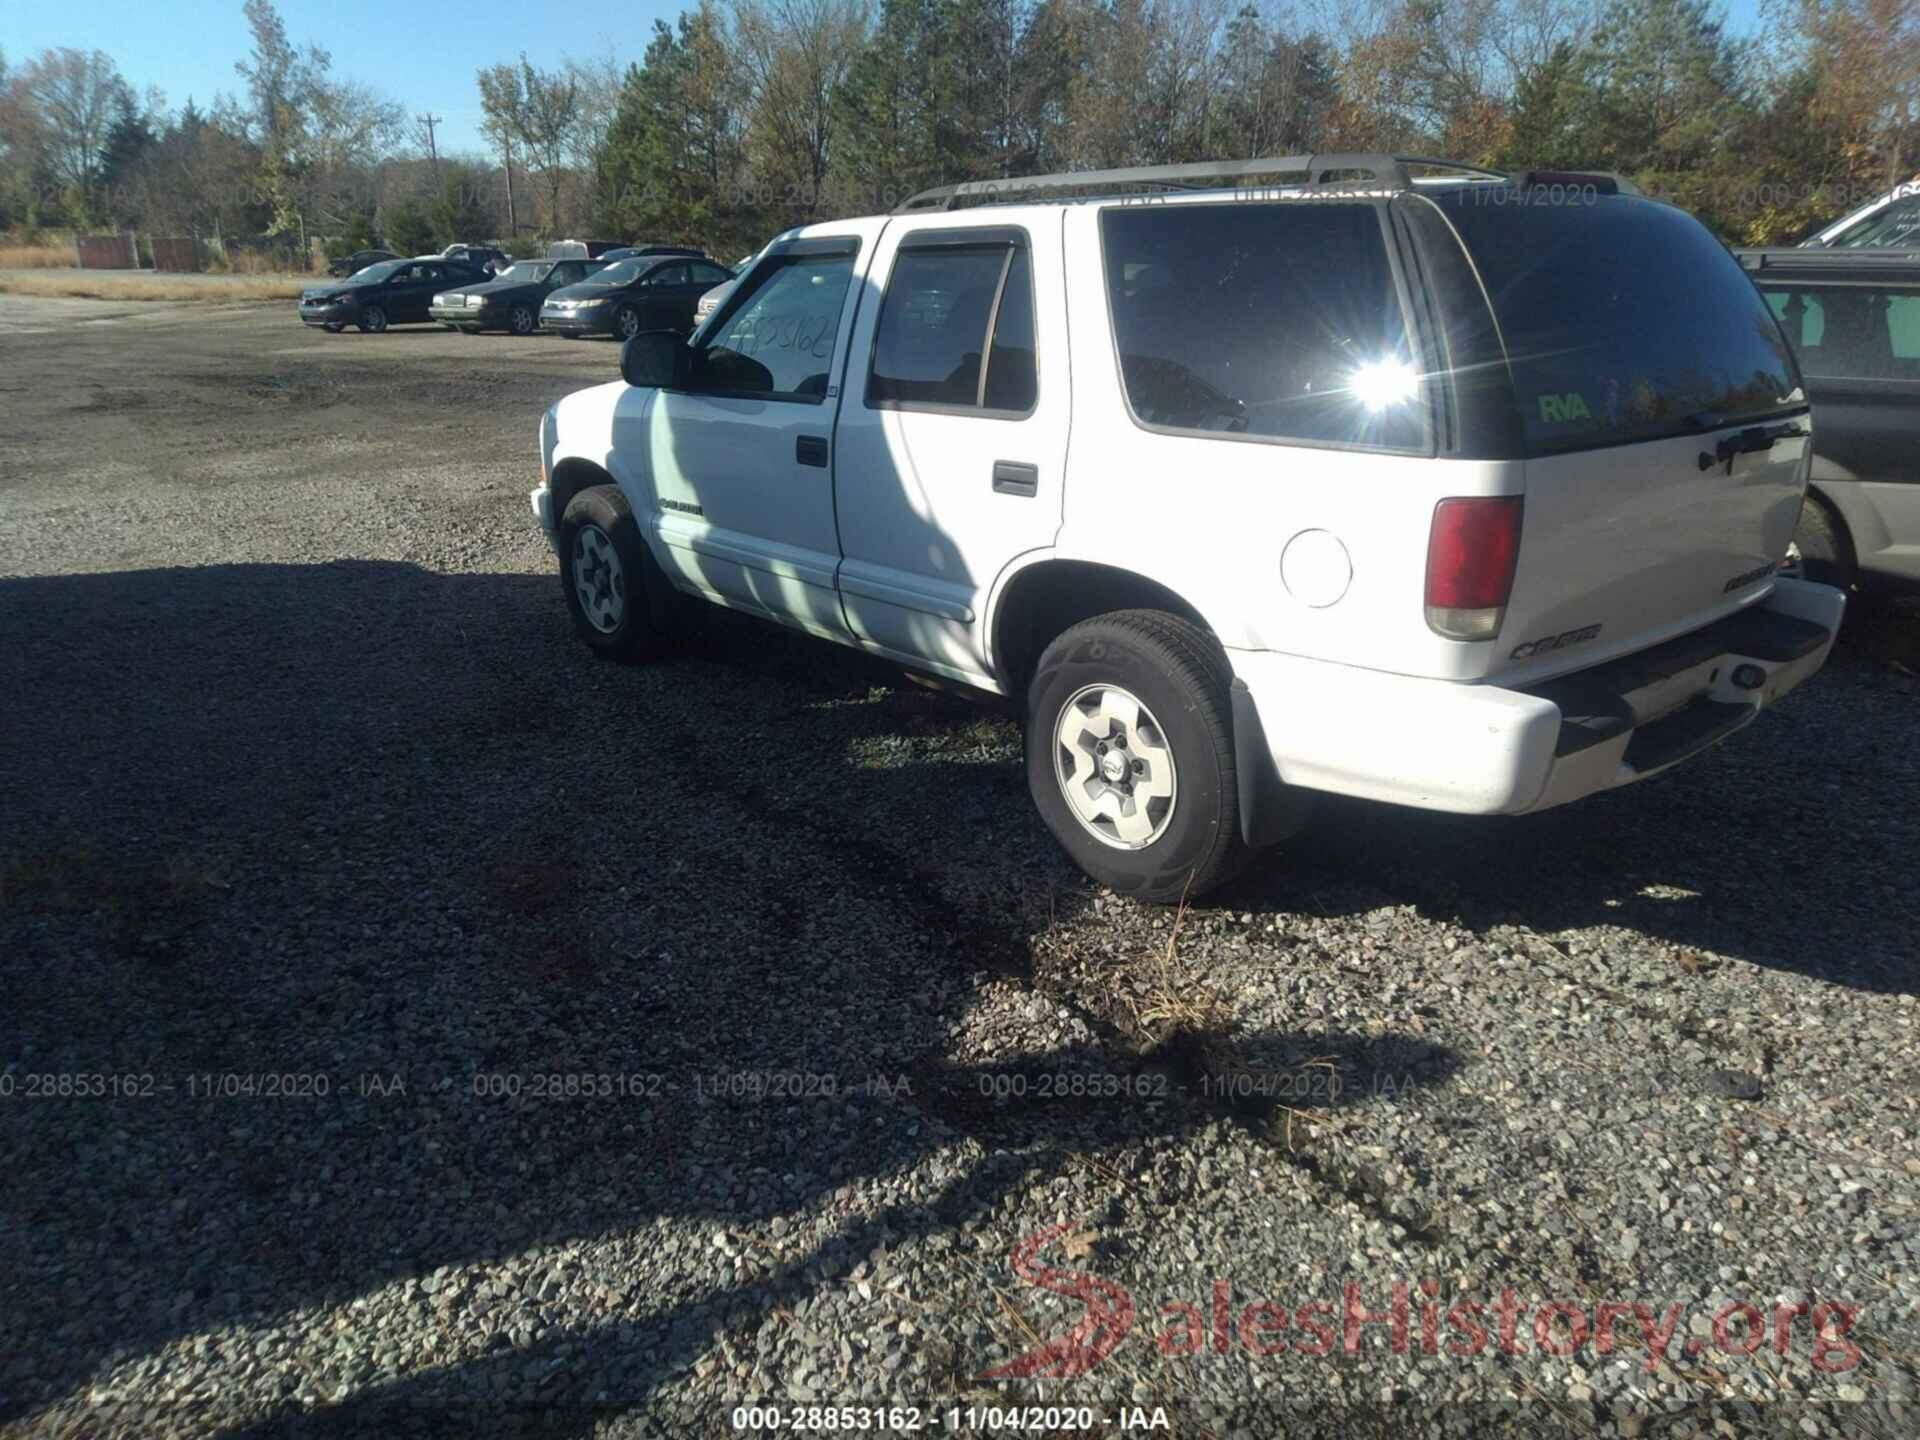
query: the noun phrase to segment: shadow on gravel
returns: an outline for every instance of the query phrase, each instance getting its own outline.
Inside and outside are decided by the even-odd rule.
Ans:
[[[391,562],[233,566],[0,581],[0,726],[19,746],[0,831],[0,1053],[14,1094],[0,1111],[0,1309],[25,1343],[0,1360],[0,1420],[30,1415],[118,1366],[157,1356],[170,1373],[236,1326],[259,1334],[299,1311],[376,1297],[441,1339],[446,1362],[393,1385],[395,1330],[355,1329],[297,1387],[344,1403],[302,1418],[290,1377],[274,1422],[329,1434],[403,1433],[423,1409],[533,1396],[558,1407],[542,1429],[590,1429],[596,1400],[639,1401],[730,1336],[738,1346],[804,1294],[845,1284],[848,1268],[992,1210],[1086,1157],[1117,1168],[1226,1112],[1263,1131],[1285,1118],[1257,1089],[1224,1102],[1199,1092],[1206,1076],[1304,1069],[1444,1080],[1457,1058],[1409,1037],[1239,1035],[1203,1016],[1146,1044],[1095,1014],[1063,1035],[1061,998],[1039,992],[1006,1061],[950,1058],[949,1039],[985,994],[1033,984],[1032,935],[1088,898],[1030,813],[1021,778],[965,703],[895,689],[895,672],[823,645],[726,619],[686,658],[636,671],[594,663],[573,641],[550,577],[438,574]],[[738,1269],[710,1232],[804,1215],[834,1222],[764,1268]],[[1042,1102],[1006,1092],[1012,1076],[1086,1075],[1123,1098]],[[1337,1174],[1325,1183],[1417,1233],[1422,1217],[1393,1215],[1365,1174]],[[528,1255],[542,1260],[475,1287],[441,1268]],[[580,1328],[546,1307],[582,1286],[608,1322]],[[865,1180],[892,1208],[857,1215],[850,1184]],[[910,1193],[891,1178],[930,1164],[932,1189]],[[977,1165],[948,1159],[963,1134],[986,1147]],[[582,1278],[570,1246],[591,1239],[597,1274]],[[962,1384],[982,1357],[944,1358]],[[226,1425],[214,1400],[195,1429]],[[497,1432],[492,1414],[452,1428]]]
[[[1671,945],[1684,969],[1704,950],[1862,990],[1910,994],[1920,982],[1913,958],[1920,888],[1895,858],[1920,850],[1920,805],[1913,756],[1920,739],[1920,610],[1860,601],[1850,614],[1827,671],[1722,745],[1663,776],[1533,817],[1461,817],[1323,796],[1304,840],[1265,858],[1215,902],[1223,907],[1351,914],[1389,903],[1410,904],[1479,932],[1504,921],[1547,933],[1580,927],[1617,926]]]

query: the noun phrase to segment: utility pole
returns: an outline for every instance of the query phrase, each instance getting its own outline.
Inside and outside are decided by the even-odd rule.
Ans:
[[[439,177],[438,173],[437,152],[435,141],[435,126],[439,123],[444,123],[444,117],[439,117],[427,112],[417,117],[420,124],[424,127],[427,138],[433,179],[437,187]]]

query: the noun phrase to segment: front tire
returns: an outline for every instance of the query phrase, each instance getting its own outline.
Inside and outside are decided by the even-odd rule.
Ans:
[[[523,304],[512,306],[509,318],[509,330],[516,336],[526,336],[533,333],[537,324],[537,318],[531,308]]]
[[[1026,748],[1029,789],[1049,829],[1083,872],[1119,892],[1162,904],[1202,895],[1233,877],[1249,856],[1240,838],[1228,664],[1215,641],[1191,622],[1160,611],[1130,610],[1099,616],[1068,629],[1044,651],[1028,693]]]
[[[630,305],[623,305],[617,310],[612,319],[612,327],[615,338],[624,341],[640,333],[642,320],[638,307]]]
[[[363,333],[381,333],[387,330],[389,323],[389,318],[383,307],[376,305],[363,306],[358,320],[358,328]]]
[[[643,539],[628,502],[615,485],[601,485],[584,489],[568,503],[559,526],[558,541],[562,585],[577,633],[599,656],[624,661],[644,659],[660,648],[664,610],[664,582]]]

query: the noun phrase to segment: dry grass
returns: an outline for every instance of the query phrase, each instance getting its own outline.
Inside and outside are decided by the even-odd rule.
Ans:
[[[64,276],[0,275],[0,292],[33,296],[148,302],[181,302],[222,303],[296,299],[306,282],[294,278],[203,281],[189,278],[134,276],[123,273],[76,271]]]
[[[274,256],[245,250],[229,251],[225,258],[213,257],[207,263],[208,273],[254,277],[285,277],[289,272]],[[317,262],[310,262],[309,273],[324,273],[324,266]]]
[[[76,254],[72,245],[35,244],[0,244],[0,268],[26,269],[71,268],[76,267]]]

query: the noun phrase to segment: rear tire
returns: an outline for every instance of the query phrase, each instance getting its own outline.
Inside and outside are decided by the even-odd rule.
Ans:
[[[605,658],[630,662],[649,657],[661,647],[668,600],[666,583],[644,541],[627,500],[615,485],[599,485],[582,490],[568,502],[557,534],[562,585],[577,632],[593,651]]]
[[[1857,564],[1852,545],[1844,525],[1824,501],[1810,494],[1803,506],[1794,541],[1800,555],[1800,572],[1808,580],[1835,586],[1843,590],[1851,590],[1857,579]]]
[[[1231,717],[1230,669],[1216,642],[1195,624],[1165,612],[1128,609],[1096,617],[1064,631],[1044,651],[1027,695],[1026,752],[1030,792],[1048,827],[1076,864],[1096,881],[1142,900],[1165,903],[1202,895],[1231,879],[1250,856],[1240,837]]]

